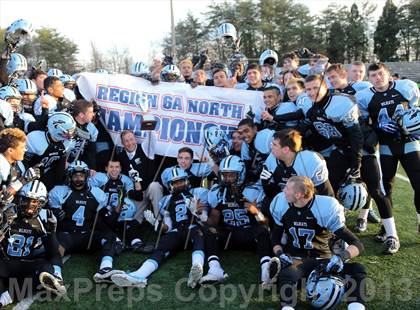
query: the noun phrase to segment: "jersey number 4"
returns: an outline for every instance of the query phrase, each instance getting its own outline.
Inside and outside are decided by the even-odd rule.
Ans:
[[[76,226],[83,226],[84,221],[85,217],[84,215],[85,211],[85,206],[83,205],[81,205],[74,213],[72,217],[72,221],[73,219],[76,223]]]

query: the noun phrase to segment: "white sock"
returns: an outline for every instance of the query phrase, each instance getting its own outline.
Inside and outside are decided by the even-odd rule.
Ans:
[[[294,310],[294,308],[290,306],[284,306],[284,308],[283,306],[281,310]]]
[[[269,256],[265,256],[260,260],[261,274],[261,281],[264,282],[268,282],[269,278],[268,266],[270,259],[270,257]]]
[[[362,304],[357,302],[353,302],[349,304],[348,305],[348,310],[365,310],[365,306]]]
[[[219,258],[216,256],[210,256],[208,259],[209,269],[209,273],[210,273],[223,276],[224,271],[219,261]]]
[[[197,250],[192,253],[192,265],[198,264],[202,266],[204,265],[204,252],[200,250]]]
[[[0,296],[0,304],[3,306],[9,305],[9,304],[13,303],[13,301],[8,291],[3,292]]]
[[[107,267],[112,268],[113,262],[113,258],[110,256],[104,256],[102,259],[101,263],[99,268],[100,270]]]
[[[147,259],[141,266],[137,271],[130,273],[130,275],[140,278],[146,279],[151,274],[159,268],[158,264],[155,260],[151,259]]]
[[[417,213],[417,216],[419,224],[420,224],[420,214]]]
[[[390,217],[392,218],[383,219],[383,225],[385,229],[386,235],[388,237],[392,236],[398,239],[397,231],[396,228],[395,221],[394,217]]]
[[[366,220],[367,220],[369,209],[360,209],[358,217],[359,218]]]

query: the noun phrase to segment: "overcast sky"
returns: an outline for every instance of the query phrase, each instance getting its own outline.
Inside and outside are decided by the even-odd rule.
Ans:
[[[170,9],[169,0],[60,0],[29,1],[25,0],[0,0],[0,27],[5,28],[17,19],[22,18],[31,21],[35,29],[43,26],[55,28],[62,34],[74,41],[79,47],[79,60],[88,61],[90,53],[90,41],[94,42],[100,50],[106,51],[114,45],[121,47],[128,47],[135,61],[148,60],[152,50],[158,50],[161,41],[170,30]],[[202,17],[207,7],[213,1],[207,0],[173,0],[175,21],[183,19],[190,10],[195,16]],[[334,2],[350,6],[355,0],[297,0],[310,8],[312,14],[315,14]],[[370,0],[378,5],[376,16],[381,14],[385,0]]]

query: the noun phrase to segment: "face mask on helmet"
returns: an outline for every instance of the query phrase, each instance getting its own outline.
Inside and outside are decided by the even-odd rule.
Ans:
[[[22,45],[28,41],[32,32],[32,24],[29,22],[23,19],[19,19],[11,24],[6,30],[5,37],[5,41],[10,45],[13,47],[21,46]]]
[[[175,194],[180,193],[187,191],[188,191],[189,187],[189,182],[187,177],[183,177],[183,178],[173,180],[169,182],[169,187],[171,194]]]
[[[222,171],[224,172],[220,172],[219,176],[220,180],[222,186],[226,186],[239,185],[239,172],[233,171]]]
[[[17,207],[18,212],[18,216],[22,217],[23,218],[33,218],[37,217],[41,209],[45,206],[46,202],[47,201],[43,199],[39,199],[31,198],[23,196],[18,196]]]

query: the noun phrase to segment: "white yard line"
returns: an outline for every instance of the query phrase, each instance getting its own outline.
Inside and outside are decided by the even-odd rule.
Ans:
[[[17,303],[13,308],[13,310],[25,310],[29,309],[32,304],[39,298],[37,293],[36,295],[26,298]],[[70,255],[65,255],[62,260],[63,264],[72,256]]]

